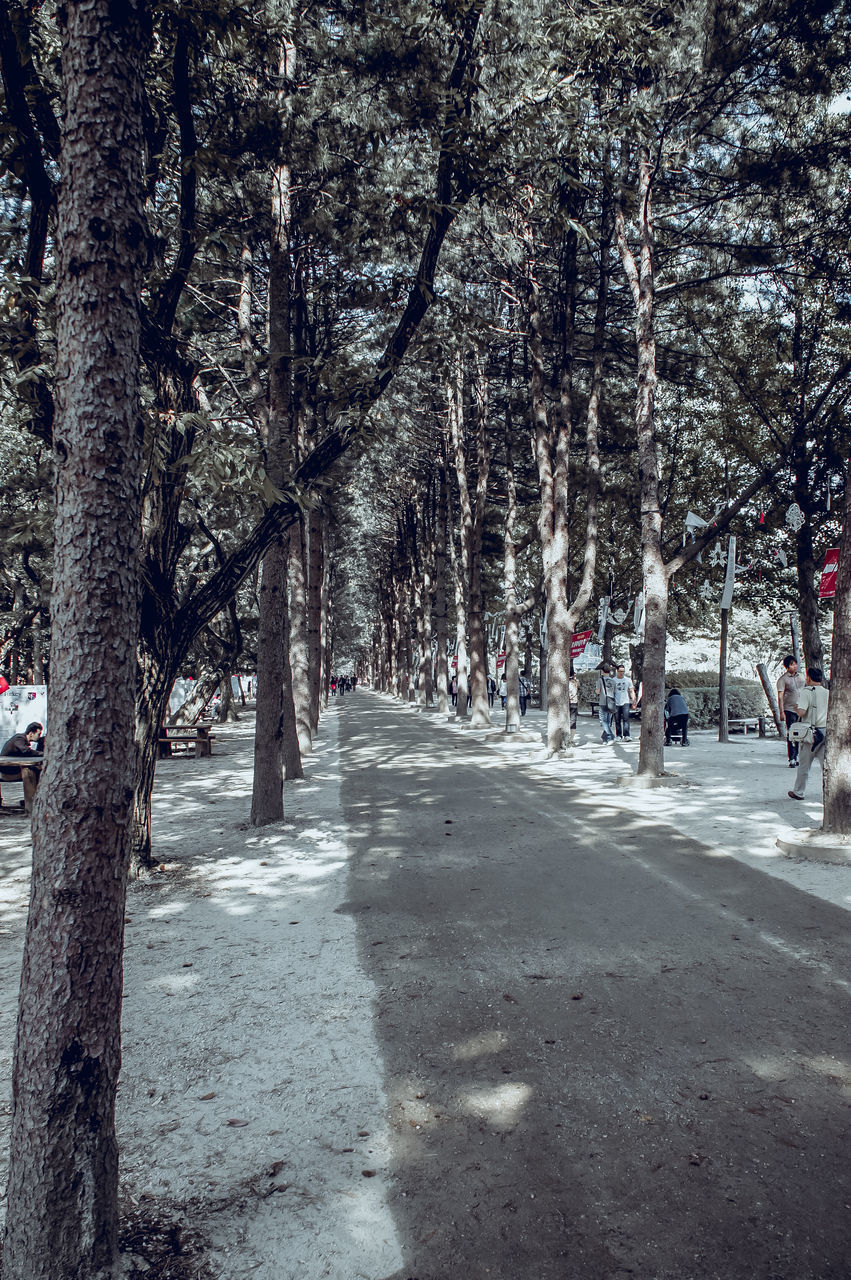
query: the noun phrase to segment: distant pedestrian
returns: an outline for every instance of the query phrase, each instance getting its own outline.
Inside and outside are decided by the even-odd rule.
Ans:
[[[788,764],[789,768],[797,768],[799,757],[799,743],[790,733],[791,726],[797,722],[798,716],[794,710],[799,694],[803,691],[804,679],[799,673],[797,661],[793,655],[788,655],[783,660],[784,671],[777,683],[779,709],[781,721],[785,720]]]
[[[487,680],[487,689],[489,706],[493,708],[496,690],[496,681],[492,676],[488,675]]]
[[[503,710],[505,709],[508,695],[507,682],[504,674],[499,681],[498,691],[501,701],[501,706]]]
[[[520,713],[521,717],[525,716],[527,708],[527,704],[530,691],[530,687],[525,670],[519,674],[519,693]]]
[[[789,797],[798,800],[803,800],[810,769],[814,760],[818,759],[824,772],[824,756],[826,741],[826,725],[829,697],[827,689],[823,685],[823,672],[818,666],[807,669],[805,687],[799,695],[794,709],[798,718],[797,729],[799,736],[799,759],[794,788],[788,792]]]

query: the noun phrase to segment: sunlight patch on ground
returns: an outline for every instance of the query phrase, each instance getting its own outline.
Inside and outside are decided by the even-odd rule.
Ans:
[[[505,1031],[495,1030],[471,1037],[454,1048],[452,1056],[457,1061],[468,1061],[484,1056],[498,1053],[508,1046],[509,1039]]]
[[[518,1082],[508,1082],[488,1088],[484,1088],[468,1092],[461,1099],[462,1106],[472,1114],[485,1116],[489,1123],[497,1127],[514,1127],[533,1093],[532,1087]]]

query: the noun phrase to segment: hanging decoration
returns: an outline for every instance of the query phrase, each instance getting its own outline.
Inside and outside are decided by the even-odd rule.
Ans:
[[[636,597],[634,605],[633,618],[634,633],[636,642],[640,642],[644,640],[645,626],[645,594],[643,590]]]
[[[598,643],[604,643],[605,628],[609,618],[611,605],[611,597],[608,595],[601,597],[598,607]]]
[[[704,601],[709,602],[713,599],[714,593],[712,586],[707,580],[702,586],[699,592]]]
[[[719,567],[725,563],[726,557],[724,550],[720,543],[715,543],[709,557],[710,564],[714,567]]]
[[[729,610],[732,604],[733,592],[735,583],[736,565],[735,561],[736,547],[736,539],[735,535],[730,535],[728,540],[727,557],[727,564],[724,585],[720,605],[721,610]]]
[[[788,558],[786,552],[781,549],[774,549],[774,556],[779,559],[782,566],[785,569],[788,563]]]
[[[612,614],[612,616],[614,623],[619,626],[623,623],[627,615],[626,609],[619,609]]]
[[[793,502],[787,510],[785,520],[788,527],[795,533],[799,531],[807,521],[799,505]]]

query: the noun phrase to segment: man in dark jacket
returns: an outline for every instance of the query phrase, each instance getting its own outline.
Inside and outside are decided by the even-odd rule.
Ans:
[[[665,744],[670,746],[674,739],[681,736],[682,746],[689,746],[688,733],[689,712],[684,698],[679,690],[675,688],[670,691],[664,708],[665,722]]]
[[[23,734],[16,734],[5,743],[0,754],[4,757],[20,758],[24,760],[38,751],[43,733],[43,726],[37,722],[31,722]],[[27,810],[31,809],[37,783],[37,771],[31,768],[3,765],[0,769],[0,779],[8,781],[22,781],[24,790],[24,805]]]

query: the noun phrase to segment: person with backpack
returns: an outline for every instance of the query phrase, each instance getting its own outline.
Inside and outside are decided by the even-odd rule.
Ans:
[[[824,755],[826,740],[826,725],[829,695],[823,684],[823,671],[815,666],[807,669],[805,687],[797,696],[797,705],[792,708],[799,720],[789,730],[798,737],[799,755],[794,788],[788,792],[789,797],[796,800],[803,800],[810,769],[814,760],[818,759],[824,772]]]
[[[526,670],[520,672],[519,679],[519,692],[520,714],[522,718],[526,713],[528,699],[530,691],[530,686],[526,674]]]

